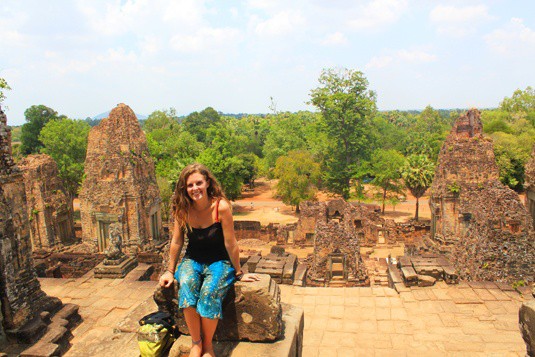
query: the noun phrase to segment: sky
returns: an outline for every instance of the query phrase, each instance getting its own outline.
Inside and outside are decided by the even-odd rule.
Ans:
[[[154,111],[174,107],[180,116],[210,106],[224,113],[266,113],[270,111],[271,97],[278,111],[315,110],[308,103],[311,90],[317,86],[322,69],[337,67],[362,71],[377,94],[377,105],[380,110],[438,108],[497,107],[502,99],[519,89],[535,85],[535,1],[531,0],[296,0],[290,1],[268,0],[221,1],[195,0],[131,0],[127,1],[73,0],[0,0],[0,75],[12,88],[3,104],[10,125],[24,124],[24,110],[33,105],[43,104],[73,119],[91,117],[111,109],[119,103],[126,103],[137,113],[147,115]]]

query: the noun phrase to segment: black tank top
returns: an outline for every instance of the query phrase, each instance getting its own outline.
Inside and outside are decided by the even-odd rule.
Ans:
[[[222,226],[219,221],[218,212],[219,200],[216,204],[216,222],[205,228],[190,228],[187,233],[188,240],[188,244],[186,249],[185,256],[198,262],[204,264],[210,264],[222,260],[230,260],[224,242],[224,238]]]

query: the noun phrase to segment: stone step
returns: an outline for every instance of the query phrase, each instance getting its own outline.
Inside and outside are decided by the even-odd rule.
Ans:
[[[47,325],[40,317],[36,317],[31,320],[24,325],[18,330],[11,330],[5,331],[9,338],[13,338],[21,342],[19,343],[30,344],[35,343],[46,331]]]
[[[20,357],[46,357],[61,356],[61,351],[60,346],[54,343],[38,342],[29,348],[23,351],[20,355]]]
[[[78,312],[79,306],[74,304],[66,303],[52,318],[52,323],[57,323],[61,325],[65,326],[60,320],[67,320],[69,324],[65,327],[72,329],[75,326],[81,321],[81,317]]]

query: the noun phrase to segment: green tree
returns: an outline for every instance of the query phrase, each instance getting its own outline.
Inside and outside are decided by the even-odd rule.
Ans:
[[[281,156],[287,155],[287,153],[293,150],[306,150],[307,146],[306,137],[306,129],[312,118],[301,115],[289,113],[281,113],[274,116],[270,116],[271,124],[271,129],[267,135],[263,150],[265,163],[268,168],[274,168],[277,160]]]
[[[250,187],[254,187],[254,182],[257,177],[258,173],[258,169],[259,165],[258,166],[259,158],[253,153],[247,153],[245,154],[239,154],[237,157],[243,161],[243,166],[244,170],[242,175],[245,183],[249,185]]]
[[[165,128],[155,129],[146,134],[147,141],[150,152],[155,161],[155,168],[157,176],[164,177],[169,183],[175,183],[181,170],[187,165],[194,162],[196,157],[204,150],[204,145],[198,142],[194,136],[188,132],[184,131],[178,126],[172,126]]]
[[[207,166],[213,173],[221,185],[227,197],[231,200],[235,200],[240,197],[246,169],[243,160],[235,156],[229,156],[225,157],[222,152],[214,148],[207,148],[201,153],[197,159],[197,161]]]
[[[320,176],[320,165],[315,161],[310,153],[306,151],[290,151],[287,156],[282,156],[277,159],[275,170],[275,175],[279,180],[277,184],[277,193],[285,203],[296,207],[296,213],[299,213],[299,205],[301,201],[315,199],[317,189],[316,189]]]
[[[4,90],[9,90],[11,89],[7,82],[4,78],[0,78],[0,104],[4,101],[6,97],[5,98]]]
[[[207,144],[207,139],[206,135],[207,131],[211,126],[216,124],[221,121],[221,117],[217,111],[210,107],[208,107],[200,112],[194,112],[190,114],[184,119],[182,123],[186,131],[187,131],[194,135],[198,141]]]
[[[50,108],[43,105],[33,105],[24,112],[26,122],[21,129],[21,145],[20,150],[23,155],[27,155],[33,153],[38,153],[43,147],[43,143],[40,141],[39,136],[42,129],[47,123],[58,118],[57,112]]]
[[[526,127],[524,132],[510,134],[502,132],[496,132],[491,135],[494,142],[494,150],[496,161],[500,171],[500,181],[504,184],[517,191],[522,191],[524,182],[524,167],[530,157],[531,150],[535,142],[535,129]]]
[[[361,161],[366,157],[370,145],[371,119],[376,111],[376,96],[374,92],[368,89],[368,82],[362,72],[348,69],[324,69],[321,74],[319,80],[320,86],[311,91],[311,103],[319,109],[322,114],[331,148],[325,159],[325,182],[327,187],[334,192],[340,194],[347,199],[350,191],[350,182]]]
[[[401,173],[406,187],[416,199],[415,221],[419,221],[419,200],[431,185],[434,177],[435,165],[426,155],[414,155],[408,156],[401,171]]]
[[[83,177],[88,138],[90,127],[85,121],[79,120],[63,119],[49,121],[42,129],[39,136],[39,139],[45,147],[41,148],[41,152],[50,155],[58,165],[59,173],[70,196],[72,200],[77,193],[82,182]]]
[[[150,114],[148,118],[144,121],[143,125],[143,129],[147,134],[157,129],[170,129],[174,126],[179,126],[178,119],[176,116],[176,110],[173,108],[169,108],[171,109],[165,111],[157,110]]]
[[[529,86],[524,90],[517,89],[513,94],[512,97],[505,97],[500,104],[500,109],[511,113],[515,113],[522,112],[526,113],[535,111],[535,90]]]
[[[380,149],[373,152],[370,167],[371,165],[371,170],[370,174],[374,177],[371,183],[376,186],[382,189],[382,212],[384,215],[385,209],[385,203],[387,199],[387,192],[401,192],[401,186],[399,182],[401,176],[401,171],[404,161],[403,155],[395,150],[386,150]]]

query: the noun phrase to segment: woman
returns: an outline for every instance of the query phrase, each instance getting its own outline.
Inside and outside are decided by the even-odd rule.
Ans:
[[[212,340],[218,321],[222,316],[222,302],[232,283],[236,280],[251,282],[259,279],[256,274],[244,274],[241,269],[239,259],[239,250],[234,233],[233,219],[230,205],[213,174],[203,164],[193,164],[184,168],[177,183],[173,201],[174,226],[170,249],[170,257],[167,271],[160,277],[160,286],[171,287],[175,275],[180,284],[179,293],[179,307],[183,309],[185,318],[192,340],[191,356],[214,356]],[[175,274],[175,269],[184,241],[185,234],[188,238],[188,244],[184,257]]]

